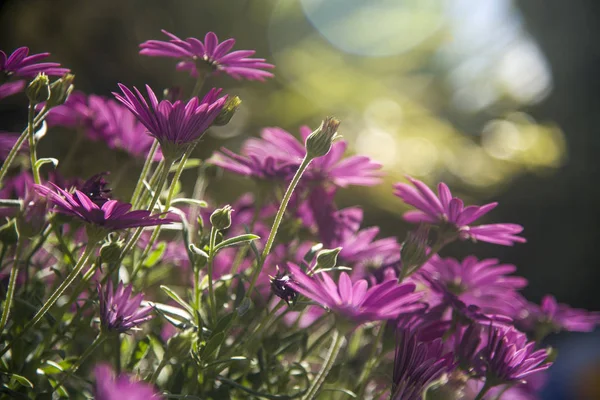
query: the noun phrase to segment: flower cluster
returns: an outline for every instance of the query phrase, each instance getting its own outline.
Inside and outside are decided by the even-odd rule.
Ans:
[[[242,102],[217,88],[201,89],[212,76],[221,73],[234,78],[262,81],[273,76],[270,64],[250,50],[233,51],[234,39],[219,42],[215,33],[183,40],[165,30],[168,41],[149,40],[140,45],[142,55],[178,59],[177,69],[187,71],[196,79],[192,93],[159,97],[147,84],[144,92],[120,83],[114,99],[71,91],[71,78],[61,81],[60,100],[40,101],[33,121],[33,89],[27,89],[32,112],[24,135],[0,134],[0,243],[0,278],[6,280],[0,327],[4,340],[0,353],[5,367],[2,392],[15,398],[76,395],[104,400],[166,398],[340,398],[418,400],[423,398],[532,399],[554,357],[542,340],[557,331],[591,332],[600,322],[600,314],[564,306],[548,294],[539,305],[526,301],[521,291],[527,284],[514,265],[470,255],[460,260],[440,255],[453,242],[469,240],[509,246],[525,242],[520,224],[487,222],[479,224],[498,203],[468,207],[441,182],[436,193],[423,182],[412,178],[394,185],[394,194],[414,209],[403,217],[418,226],[406,232],[387,232],[380,226],[367,226],[368,217],[359,206],[339,206],[335,196],[351,186],[370,187],[383,183],[382,165],[363,155],[347,155],[348,143],[339,136],[340,120],[327,116],[316,130],[301,126],[298,137],[279,127],[264,128],[259,137],[246,139],[238,153],[223,147],[204,162],[191,154],[210,128],[227,124]],[[86,138],[145,161],[130,199],[123,201],[114,198],[127,190],[104,167],[89,179],[65,178],[54,158],[37,159],[38,142],[48,139],[34,131],[45,118],[51,136],[56,127],[76,128]],[[21,89],[33,78],[33,87],[49,85],[47,76],[69,72],[55,63],[39,63],[48,53],[29,56],[25,47],[8,56],[0,51],[0,98]],[[236,175],[256,190],[222,204],[215,201],[238,189],[229,175]],[[193,189],[184,174],[200,171]],[[117,373],[99,360],[114,360]],[[204,173],[220,168],[228,174]]]

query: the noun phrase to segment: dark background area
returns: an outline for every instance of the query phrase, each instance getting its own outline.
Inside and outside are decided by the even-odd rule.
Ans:
[[[193,85],[185,74],[174,72],[174,61],[138,56],[137,44],[149,39],[163,39],[159,29],[165,29],[181,37],[194,36],[199,38],[212,29],[222,38],[236,37],[236,49],[255,48],[258,55],[277,65],[275,79],[263,84],[232,81],[221,76],[212,80],[209,86],[221,86],[244,99],[244,108],[231,126],[217,132],[205,141],[196,156],[205,158],[222,145],[237,150],[245,137],[258,134],[260,127],[277,125],[295,133],[302,123],[315,126],[323,116],[332,113],[343,119],[341,133],[352,138],[362,129],[352,117],[364,112],[370,87],[400,81],[398,93],[427,111],[423,134],[438,121],[452,128],[452,143],[462,138],[479,146],[482,139],[478,134],[488,121],[517,111],[561,129],[565,144],[560,163],[532,167],[513,160],[508,167],[504,161],[491,160],[502,173],[502,179],[477,184],[438,164],[421,177],[432,186],[444,179],[458,195],[477,205],[491,200],[501,203],[486,222],[515,222],[524,225],[528,243],[510,248],[481,244],[460,243],[443,254],[462,256],[472,252],[481,257],[496,257],[519,266],[519,272],[531,282],[525,293],[530,300],[539,301],[546,292],[575,307],[600,310],[598,251],[600,214],[600,136],[600,76],[598,72],[600,57],[600,8],[595,1],[530,0],[508,3],[525,33],[536,43],[550,70],[552,85],[544,96],[530,103],[503,99],[477,111],[463,112],[451,106],[452,89],[447,83],[446,66],[436,54],[454,36],[436,33],[404,53],[390,56],[362,56],[339,50],[322,38],[303,17],[299,1],[289,1],[285,8],[277,1],[115,1],[95,2],[60,0],[17,0],[0,2],[0,49],[9,52],[20,46],[29,46],[32,52],[52,52],[52,58],[75,71],[77,90],[109,96],[119,82],[139,86],[147,83],[157,90],[174,84]],[[338,200],[344,205],[364,205],[367,225],[381,225],[384,234],[403,238],[407,227],[402,221],[400,203],[392,197],[390,183],[401,180],[408,171],[390,165],[386,182],[372,192],[362,189],[343,190]],[[292,68],[305,60],[283,62],[287,49],[297,49],[303,56],[316,58],[325,70],[339,60],[350,69],[347,89],[314,72],[315,86],[304,91],[302,75]],[[96,145],[82,148],[76,164],[65,175],[87,175],[118,167],[125,157]],[[13,96],[0,103],[0,130],[19,131],[24,127],[26,112],[24,96]],[[42,155],[57,157],[65,154],[73,138],[72,133],[51,131],[43,143]],[[209,188],[216,199],[227,199],[231,193],[240,193],[231,176],[218,177]],[[138,170],[124,178],[117,192],[128,193]],[[317,102],[310,92],[323,87],[331,97]],[[426,77],[427,90],[415,89],[410,83]],[[443,151],[459,151],[442,142]],[[185,182],[192,184],[195,177],[184,175]],[[345,78],[346,70],[333,71]]]

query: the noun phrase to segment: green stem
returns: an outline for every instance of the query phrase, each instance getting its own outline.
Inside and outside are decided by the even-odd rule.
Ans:
[[[259,276],[264,266],[264,262],[272,247],[278,230],[290,199],[297,185],[306,169],[312,160],[306,155],[295,174],[286,191],[274,220],[271,230],[260,259],[257,264],[249,287],[245,297],[250,297]]]
[[[71,374],[75,373],[79,368],[88,356],[90,356],[96,349],[101,344],[109,337],[102,332],[100,332],[91,344],[70,368],[69,367],[68,373]]]
[[[158,201],[164,186],[169,174],[169,171],[174,161],[165,159],[165,163],[158,179],[158,183],[155,189],[154,195],[147,209],[151,212]],[[132,250],[132,249],[137,242],[143,231],[143,227],[138,227],[123,249],[121,259]]]
[[[201,68],[197,68],[198,76],[196,80],[195,85],[192,91],[191,96],[190,98],[197,97],[198,97],[199,94],[204,84],[205,79],[208,75],[202,71],[201,72]]]
[[[20,334],[17,336],[0,351],[0,356],[4,355],[10,348],[32,328],[38,324],[45,315],[65,291],[73,282],[81,272],[90,256],[96,248],[97,242],[90,239],[83,254],[74,268],[65,279],[44,304],[42,307],[24,327]]]
[[[400,272],[398,281],[400,284],[403,280],[417,271],[424,265],[435,255],[441,251],[446,245],[450,243],[450,241],[442,239],[439,239],[431,248],[429,252],[426,257],[421,264],[413,267],[409,270],[403,267]]]
[[[217,234],[218,230],[213,227],[211,227],[210,237],[209,242],[209,256],[207,268],[208,268],[208,278],[209,300],[209,304],[211,315],[212,322],[216,324],[217,320],[216,304],[216,300],[214,292],[213,281],[213,268],[215,252],[214,250],[216,239]]]
[[[494,386],[492,385],[490,385],[487,380],[486,380],[484,385],[480,391],[477,395],[474,400],[481,400],[483,399],[485,394]]]
[[[28,133],[30,155],[30,159],[33,177],[36,184],[41,184],[39,169],[37,165],[37,156],[36,145],[34,127],[34,116],[35,108],[34,104],[30,102],[28,112],[28,127],[27,125]]]
[[[163,209],[164,212],[168,211],[175,194],[175,189],[183,171],[186,163],[193,150],[194,146],[191,146],[184,154],[178,165],[171,183],[170,187]],[[146,259],[150,253],[160,233],[162,226],[158,224],[154,229],[150,239],[143,252],[137,265],[132,274],[132,281],[137,275],[137,273],[141,268]]]
[[[132,203],[132,209],[139,209],[143,203],[144,204],[151,199],[149,197],[151,192],[146,189],[146,185],[143,180],[143,187],[140,194],[136,200],[136,201]],[[156,168],[152,173],[150,180],[147,182],[148,186],[153,187],[157,184],[159,176],[161,175],[165,165],[165,162],[163,158],[158,164]]]
[[[0,169],[0,186],[10,167],[25,140],[28,138],[29,128],[29,123],[28,126],[22,133],[13,147],[10,151]],[[33,124],[34,128],[38,126],[43,120],[49,112],[49,108],[45,106],[35,118]]]
[[[130,202],[134,205],[138,200],[144,187],[143,181],[145,180],[147,176],[151,166],[156,152],[158,147],[158,141],[154,139],[154,141],[147,157],[144,164]]]
[[[19,266],[21,253],[22,253],[24,238],[20,235],[17,245],[15,254],[15,258],[11,269],[8,288],[7,295],[4,305],[0,322],[0,333],[2,333],[7,323],[14,295],[18,273]]]
[[[363,398],[364,392],[366,388],[369,377],[375,364],[377,352],[379,345],[382,341],[384,335],[385,329],[385,321],[380,325],[378,333],[376,337],[372,342],[370,352],[367,361],[366,367],[363,371],[359,379],[359,388],[356,393],[358,394],[358,398]]]
[[[320,389],[332,367],[343,344],[344,340],[344,336],[340,334],[338,330],[334,330],[332,340],[331,346],[329,350],[324,363],[318,374],[313,381],[306,394],[303,398],[303,400],[310,400],[315,399]]]

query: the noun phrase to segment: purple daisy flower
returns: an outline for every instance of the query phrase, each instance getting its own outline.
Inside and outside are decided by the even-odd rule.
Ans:
[[[51,76],[62,76],[70,72],[69,69],[60,67],[60,63],[48,62],[38,62],[48,57],[51,53],[42,53],[30,55],[28,47],[20,47],[9,56],[4,52],[0,50],[0,99],[4,98],[17,93],[23,90],[26,84],[25,80],[21,80],[5,83],[9,79],[12,77],[29,79],[34,77],[39,73],[44,73]]]
[[[559,332],[563,330],[578,332],[592,332],[600,322],[600,312],[592,312],[585,310],[572,308],[565,304],[557,303],[555,297],[550,295],[544,296],[540,305],[532,303],[526,304],[517,323],[518,327],[528,332],[536,332],[543,337],[547,334],[553,332]]]
[[[429,384],[438,379],[445,373],[449,373],[454,369],[453,354],[444,352],[444,347],[441,339],[437,339],[430,342],[419,341],[417,333],[400,328],[395,352],[392,393],[391,400],[420,400],[423,396],[423,392]]]
[[[287,284],[301,294],[315,301],[320,305],[328,308],[336,314],[358,324],[370,321],[387,320],[396,319],[399,315],[423,309],[424,304],[418,302],[423,293],[415,292],[415,285],[411,283],[399,284],[394,279],[368,288],[367,280],[359,280],[353,283],[347,273],[341,272],[338,284],[335,283],[327,273],[317,273],[317,276],[309,277],[296,265],[288,262],[288,267],[294,279]]]
[[[470,305],[475,305],[481,308],[484,313],[511,315],[507,310],[512,310],[511,304],[521,297],[516,292],[527,285],[527,279],[520,277],[506,275],[516,271],[516,266],[507,264],[498,264],[498,260],[494,259],[479,260],[473,256],[466,257],[462,262],[452,258],[441,258],[435,255],[417,272],[417,278],[438,282],[434,289],[441,289],[445,292],[453,293],[463,302]]]
[[[95,95],[87,96],[80,92],[73,92],[63,105],[55,107],[51,110],[46,119],[49,126],[61,126],[73,128],[83,127],[88,138],[95,141],[99,140],[105,142],[109,148],[124,150],[130,154],[142,158],[146,157],[153,143],[153,138],[146,133],[147,130],[129,110],[114,100]],[[159,160],[161,156],[160,152],[155,155],[155,160]]]
[[[215,153],[209,161],[231,172],[258,179],[277,179],[290,180],[302,161],[306,153],[305,145],[288,132],[278,127],[264,128],[261,133],[261,138],[250,138],[244,144],[240,156],[222,147],[221,153]],[[346,187],[350,185],[367,186],[372,186],[381,182],[381,164],[375,162],[364,156],[352,156],[342,159],[348,144],[342,140],[335,141],[327,155],[313,159],[305,173],[303,182],[316,183],[329,182],[339,187]],[[311,132],[309,127],[304,126],[300,128],[301,138],[305,140]]]
[[[536,342],[527,342],[527,336],[512,327],[498,327],[490,326],[487,342],[477,353],[472,363],[478,376],[485,377],[487,385],[492,386],[513,382],[521,382],[531,375],[549,368],[552,363],[546,361],[548,353],[546,349],[535,350]],[[469,340],[463,342],[469,343]]]
[[[105,288],[98,285],[101,327],[105,330],[111,332],[124,333],[139,326],[153,317],[151,314],[152,310],[150,306],[141,307],[141,303],[144,295],[140,293],[132,297],[133,285],[124,286],[120,281],[115,292],[112,282],[110,280]]]
[[[261,58],[250,58],[255,54],[255,50],[241,50],[230,52],[235,43],[235,39],[228,39],[220,43],[215,33],[209,31],[205,36],[204,43],[196,38],[189,38],[183,40],[165,30],[160,30],[171,39],[168,41],[150,40],[140,44],[140,54],[149,56],[178,58],[182,60],[177,65],[177,69],[187,71],[194,77],[198,77],[199,69],[203,73],[217,73],[222,71],[236,79],[243,79],[263,81],[267,78],[272,78],[273,74],[263,69],[274,69],[274,65],[267,63]]]
[[[118,84],[124,95],[113,93],[117,99],[129,109],[148,130],[148,133],[159,141],[164,155],[166,151],[170,157],[178,158],[192,143],[197,141],[211,125],[222,110],[228,96],[218,97],[222,89],[212,89],[201,101],[196,97],[192,98],[187,104],[181,101],[171,102],[167,100],[158,101],[157,97],[150,87],[146,85],[147,92],[150,102],[148,103],[141,93],[134,87],[135,94],[124,85]]]
[[[151,215],[151,211],[141,210],[130,211],[132,205],[128,203],[123,203],[116,200],[108,200],[101,207],[96,204],[85,194],[77,189],[73,195],[52,183],[48,183],[56,190],[40,185],[34,185],[34,188],[38,194],[47,198],[49,202],[55,206],[55,211],[78,218],[89,224],[108,231],[112,231],[136,227],[151,226],[167,224],[178,221],[177,219],[170,216],[161,219],[159,215]]]
[[[395,190],[394,194],[409,204],[417,208],[418,210],[405,212],[404,219],[412,223],[418,223],[422,222],[434,224],[449,225],[455,229],[460,239],[464,240],[468,239],[510,246],[516,242],[525,243],[525,239],[516,235],[523,231],[523,226],[515,224],[494,224],[475,226],[469,226],[475,221],[496,207],[498,203],[490,203],[483,206],[472,206],[464,207],[463,201],[458,198],[453,197],[447,185],[443,183],[438,184],[438,196],[421,181],[408,177],[413,186],[403,183],[398,183],[394,185]]]
[[[139,400],[162,399],[163,397],[158,394],[150,384],[133,380],[131,377],[124,374],[116,377],[110,366],[102,364],[95,367],[96,386],[95,395],[95,400],[119,400],[123,399],[134,400]]]

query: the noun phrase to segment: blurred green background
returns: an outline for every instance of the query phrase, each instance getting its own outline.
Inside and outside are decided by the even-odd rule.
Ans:
[[[512,248],[464,242],[444,254],[462,256],[472,252],[481,257],[496,257],[515,264],[531,284],[524,293],[536,302],[547,292],[574,306],[600,310],[600,275],[596,245],[600,239],[599,220],[600,81],[597,68],[600,51],[600,8],[596,1],[426,0],[141,0],[133,1],[18,0],[0,2],[0,49],[9,52],[20,46],[29,46],[33,52],[51,51],[52,59],[75,71],[77,90],[109,96],[119,82],[139,86],[148,83],[156,90],[175,85],[190,87],[194,82],[184,73],[175,72],[174,60],[138,56],[138,44],[149,39],[165,39],[159,29],[165,29],[181,37],[203,37],[207,31],[215,31],[221,40],[234,36],[237,49],[257,49],[257,55],[275,64],[275,78],[267,82],[236,82],[225,76],[213,78],[207,86],[219,86],[241,97],[244,105],[229,126],[212,131],[197,153],[205,158],[222,145],[236,151],[245,138],[258,134],[263,126],[280,126],[295,134],[301,124],[316,126],[324,115],[334,115],[342,120],[341,132],[354,152],[367,155],[383,163],[388,178],[376,188],[343,190],[338,197],[340,205],[363,205],[368,225],[381,225],[385,235],[404,237],[407,227],[399,218],[404,210],[399,200],[392,196],[391,184],[408,174],[434,185],[441,179],[468,202],[479,204],[497,199],[501,203],[487,221],[521,223],[529,243]],[[88,175],[106,170],[118,171],[128,159],[96,144],[82,148],[67,175]],[[20,131],[25,125],[26,103],[23,95],[6,99],[0,105],[1,130]],[[43,139],[42,156],[63,157],[75,135],[57,130]],[[217,199],[225,201],[240,190],[235,179],[217,176],[208,189]],[[117,192],[127,194],[138,170],[120,177]],[[184,177],[189,193],[195,178],[189,171]],[[126,164],[129,172],[137,164]]]

